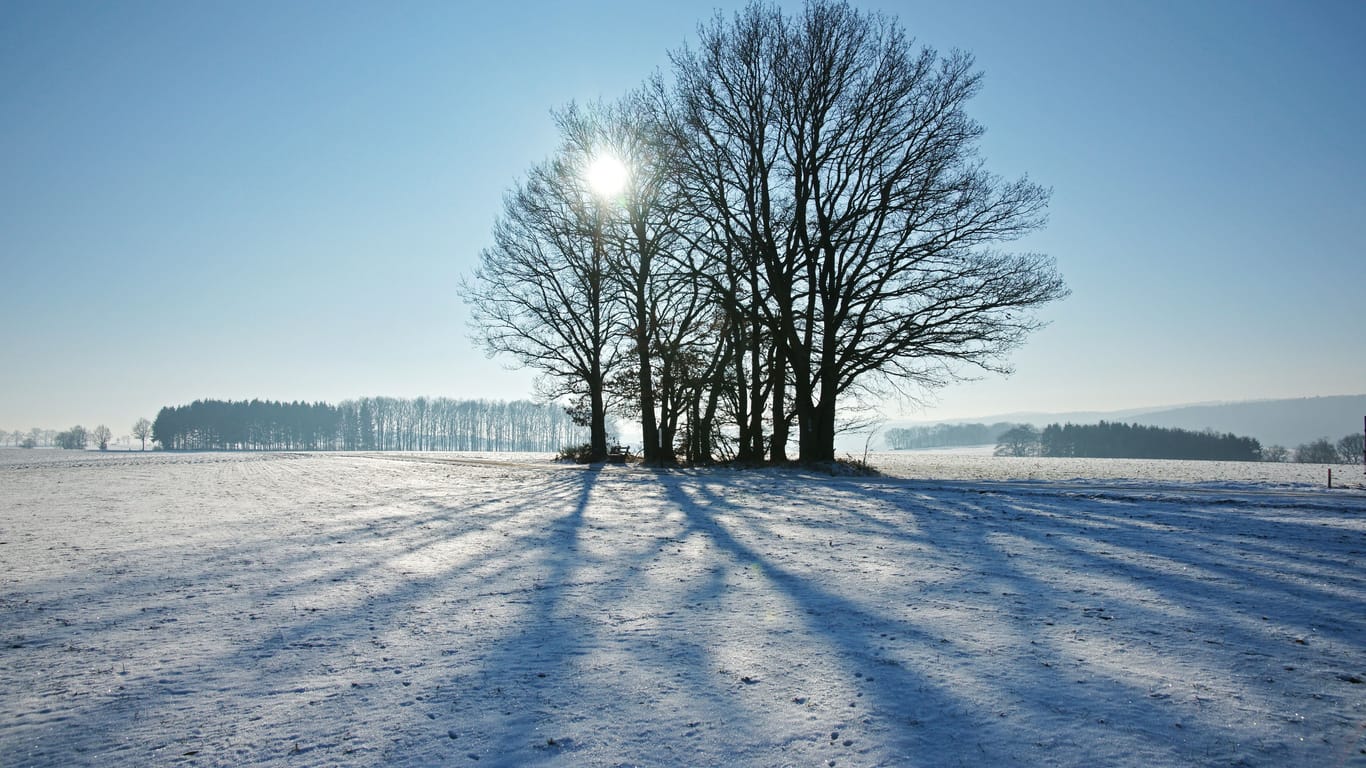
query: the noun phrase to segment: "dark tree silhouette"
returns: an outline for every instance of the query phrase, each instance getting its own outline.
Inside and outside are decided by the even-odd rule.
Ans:
[[[541,372],[539,387],[547,400],[565,396],[585,398],[588,405],[592,460],[602,460],[607,456],[606,401],[608,380],[623,361],[623,308],[612,296],[604,232],[608,204],[589,189],[584,175],[593,156],[570,141],[554,159],[534,167],[526,180],[505,197],[503,214],[495,226],[493,246],[480,254],[480,264],[471,281],[463,282],[460,290],[471,311],[475,337],[490,355],[504,353]]]
[[[80,425],[76,425],[70,429],[56,434],[53,439],[52,444],[59,448],[73,450],[84,450],[88,443],[89,435],[86,429]]]
[[[152,425],[150,421],[145,418],[139,418],[132,428],[132,436],[141,441],[141,449],[145,452],[147,440],[151,437],[152,431]]]
[[[994,453],[998,456],[1036,456],[1041,452],[1040,432],[1033,425],[1025,424],[1013,427],[1002,434],[998,440]]]
[[[1366,436],[1361,433],[1351,433],[1340,439],[1337,444],[1338,462],[1345,464],[1357,464],[1366,462],[1366,455],[1364,455],[1364,444],[1366,444]]]
[[[674,461],[673,441],[681,408],[677,378],[685,354],[705,307],[694,280],[677,258],[681,243],[677,192],[646,93],[631,94],[617,103],[567,107],[557,118],[571,154],[587,159],[604,153],[621,161],[630,170],[624,191],[601,207],[600,238],[606,255],[608,300],[620,302],[621,311],[612,314],[623,324],[618,333],[628,344],[632,365],[623,367],[607,384],[621,411],[639,419],[642,426],[643,456],[646,463],[665,464]]]
[[[1294,456],[1294,461],[1300,463],[1318,463],[1325,464],[1336,463],[1338,459],[1338,451],[1335,445],[1326,438],[1320,438],[1306,444],[1302,444],[1295,449]]]
[[[702,30],[698,50],[676,55],[682,135],[700,138],[685,171],[710,200],[724,245],[760,282],[758,310],[791,385],[802,461],[833,460],[837,407],[842,396],[878,381],[935,386],[957,377],[961,366],[1004,370],[1003,356],[1039,325],[1028,312],[1067,293],[1049,258],[995,252],[992,245],[1014,240],[1042,225],[1049,192],[1027,180],[1005,181],[985,171],[974,147],[983,129],[966,115],[965,106],[981,84],[970,56],[956,52],[942,57],[929,48],[916,49],[898,25],[882,16],[861,13],[842,3],[812,0],[799,17],[787,18],[775,9],[753,4],[728,23],[720,17]]]
[[[755,3],[729,19],[719,15],[700,29],[697,47],[672,53],[673,81],[658,77],[620,103],[584,109],[570,107],[557,116],[565,146],[511,191],[474,278],[462,284],[476,338],[490,354],[505,354],[541,372],[544,395],[574,399],[591,427],[593,459],[605,456],[605,412],[610,406],[641,419],[648,459],[667,462],[681,440],[689,460],[786,458],[790,426],[796,421],[799,458],[808,462],[833,461],[838,416],[862,395],[891,388],[938,386],[978,370],[1005,371],[1005,356],[1040,325],[1033,311],[1067,292],[1049,257],[998,250],[1043,225],[1049,192],[1026,179],[1006,180],[987,172],[975,148],[983,130],[965,111],[982,80],[969,55],[915,47],[895,21],[829,0],[811,0],[797,16]],[[631,163],[631,181],[618,199],[604,200],[587,190],[583,172],[604,151]],[[382,435],[384,413],[375,408],[376,429]]]
[[[582,441],[583,431],[576,428],[561,408],[522,401],[507,402],[479,400],[364,398],[339,404],[260,401],[196,401],[188,405],[162,408],[151,428],[152,437],[167,450],[294,450],[517,451],[552,452]]]

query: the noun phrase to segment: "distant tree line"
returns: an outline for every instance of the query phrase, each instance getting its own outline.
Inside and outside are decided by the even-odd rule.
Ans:
[[[884,434],[888,449],[894,450],[922,449],[996,444],[1004,433],[1018,425],[1006,422],[999,422],[988,425],[980,423],[941,424],[888,429]]]
[[[997,446],[997,455],[1034,455],[1058,457],[1177,459],[1231,461],[1258,461],[1261,457],[1261,446],[1257,439],[1207,431],[1200,432],[1151,426],[1100,421],[1095,425],[1050,424],[1041,431],[1034,431],[1032,427],[1013,429],[1003,435]],[[1037,442],[1030,438],[1037,434]]]
[[[584,439],[586,431],[562,408],[523,401],[454,400],[443,398],[398,398],[378,397],[344,401],[338,405],[302,402],[198,400],[187,405],[162,408],[150,427],[150,437],[167,450],[366,450],[443,451],[447,450],[552,452]]]
[[[245,401],[198,400],[188,405],[162,408],[151,426],[153,439],[169,450],[314,450],[334,448],[340,422],[339,409],[326,403],[284,402],[255,400]]]
[[[22,448],[58,447],[58,438],[66,434],[56,430],[39,428],[35,427],[27,431],[20,430],[8,431],[0,429],[0,443]],[[84,433],[84,427],[77,427],[67,431],[67,433],[79,428]]]
[[[562,407],[525,401],[456,400],[444,398],[401,398],[375,397],[345,401],[338,406],[341,416],[339,443],[344,450],[466,451],[511,451],[554,452],[564,447],[586,442],[588,429],[575,421],[576,415]]]

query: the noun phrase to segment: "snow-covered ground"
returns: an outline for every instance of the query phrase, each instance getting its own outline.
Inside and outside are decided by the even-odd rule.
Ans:
[[[1141,471],[1128,464],[877,454],[873,460],[901,479],[846,479],[779,470],[658,472],[620,465],[586,470],[531,456],[300,454],[92,454],[0,450],[0,765],[755,766],[1366,766],[1366,491],[1324,488],[1320,478],[1254,474],[1271,469],[1171,462]]]
[[[884,452],[869,454],[869,462],[884,472],[903,478],[924,479],[1069,481],[1073,482],[1097,480],[1135,485],[1180,483],[1212,486],[1235,485],[1327,487],[1328,471],[1332,469],[1334,486],[1362,488],[1366,479],[1361,465],[1338,465],[1256,462],[1229,462],[1123,459],[1083,459],[1028,457],[995,457],[978,449],[970,448],[961,450]]]

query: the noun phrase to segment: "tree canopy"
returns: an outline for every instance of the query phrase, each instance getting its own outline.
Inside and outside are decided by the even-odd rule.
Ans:
[[[895,20],[828,0],[810,0],[798,15],[758,3],[700,26],[697,44],[671,53],[672,69],[616,103],[565,109],[558,118],[564,145],[511,192],[479,269],[463,291],[474,315],[475,335],[490,353],[505,353],[545,374],[550,392],[583,399],[594,430],[608,407],[640,420],[654,460],[783,457],[794,423],[801,461],[831,461],[839,414],[865,395],[901,387],[934,388],[978,370],[1007,371],[1006,355],[1041,325],[1033,311],[1068,293],[1050,258],[1001,248],[1043,226],[1050,191],[1026,178],[1007,180],[989,172],[976,149],[984,129],[966,111],[982,80],[970,55],[917,46]],[[620,193],[607,200],[589,189],[586,169],[603,153],[627,161],[629,178]]]

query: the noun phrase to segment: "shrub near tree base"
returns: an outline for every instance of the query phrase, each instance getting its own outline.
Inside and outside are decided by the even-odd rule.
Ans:
[[[591,463],[593,454],[592,444],[587,443],[571,446],[567,446],[560,449],[556,456],[556,461],[569,461],[582,464]]]

